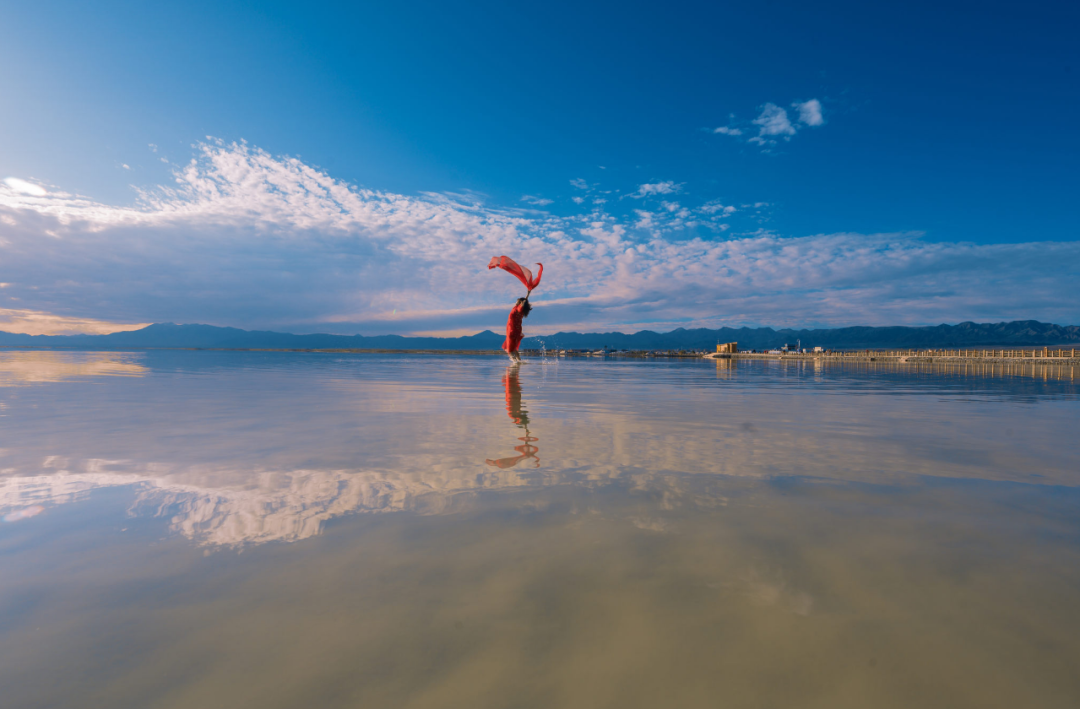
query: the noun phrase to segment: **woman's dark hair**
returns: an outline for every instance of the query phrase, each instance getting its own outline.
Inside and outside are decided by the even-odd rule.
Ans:
[[[516,304],[519,305],[523,305],[521,312],[523,317],[527,317],[532,309],[527,297],[518,298]]]

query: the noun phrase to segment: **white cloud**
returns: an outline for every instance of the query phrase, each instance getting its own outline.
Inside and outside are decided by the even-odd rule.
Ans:
[[[485,269],[492,255],[507,254],[524,263],[544,262],[545,272],[529,327],[537,333],[568,329],[654,329],[760,323],[776,325],[912,324],[1032,318],[1070,324],[1080,322],[1080,306],[1059,295],[1073,288],[1080,265],[1080,242],[1054,242],[981,245],[924,241],[912,234],[827,234],[790,238],[762,232],[720,240],[695,236],[693,219],[685,208],[636,211],[628,221],[600,212],[563,218],[488,207],[479,201],[430,196],[412,197],[354,187],[290,157],[275,157],[246,145],[209,143],[188,165],[176,169],[176,184],[146,191],[135,206],[117,207],[55,190],[40,196],[0,184],[0,259],[1,305],[44,316],[112,322],[202,322],[252,328],[366,333],[499,328],[520,285]],[[715,202],[697,210],[714,234],[728,225],[717,222],[731,207]],[[664,181],[641,186],[635,196],[673,194],[682,186]],[[677,239],[665,240],[663,232],[683,228]]]
[[[757,133],[746,140],[765,149],[781,140],[787,141],[798,132],[799,128],[805,126],[822,126],[824,122],[821,103],[818,99],[811,99],[805,102],[795,102],[791,106],[798,110],[798,123],[793,123],[786,110],[778,105],[770,102],[763,105],[759,114],[751,123],[757,127]],[[745,133],[741,128],[730,125],[714,128],[714,133],[738,137]]]
[[[650,196],[674,194],[680,192],[685,183],[676,183],[672,181],[662,181],[662,182],[642,184],[638,186],[638,191],[628,196],[638,199]]]
[[[753,137],[749,141],[762,145],[775,142],[772,137],[784,137],[788,139],[796,133],[796,129],[789,120],[786,110],[772,103],[765,103],[758,117],[753,120],[753,124],[759,126],[759,134]]]
[[[39,185],[14,177],[8,177],[3,182],[12,190],[19,193],[36,197],[41,197],[46,195],[47,191]]]
[[[580,204],[584,203],[585,199],[583,197],[579,196],[575,196],[571,198],[576,204]]]
[[[820,100],[812,99],[802,103],[797,102],[792,105],[799,111],[799,120],[809,126],[821,126],[824,122]]]
[[[580,178],[570,179],[570,183],[575,189],[585,190],[589,189],[589,185],[584,179]]]
[[[552,204],[554,200],[531,195],[525,195],[521,197],[521,201],[537,206],[546,206]]]
[[[699,208],[699,211],[706,214],[718,214],[724,216],[729,216],[737,211],[734,206],[726,205],[726,206],[719,201],[714,200],[706,203]]]

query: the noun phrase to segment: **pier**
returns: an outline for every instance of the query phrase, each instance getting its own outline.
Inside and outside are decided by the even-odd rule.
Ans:
[[[715,352],[703,356],[713,359],[751,360],[755,359],[809,361],[819,360],[830,361],[855,361],[944,364],[949,363],[1050,364],[1070,366],[1080,366],[1080,348],[1054,348],[1037,348],[917,349],[879,350],[872,349],[811,352]]]

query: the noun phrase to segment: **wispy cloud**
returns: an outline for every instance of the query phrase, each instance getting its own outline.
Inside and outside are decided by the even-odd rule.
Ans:
[[[706,214],[717,214],[725,216],[729,216],[737,211],[736,207],[729,205],[725,205],[719,201],[710,201],[700,207],[699,210]]]
[[[206,143],[193,161],[177,169],[175,185],[144,191],[134,206],[116,207],[51,188],[43,195],[0,184],[0,283],[0,307],[64,318],[129,323],[160,321],[203,322],[252,328],[374,333],[499,328],[519,285],[485,270],[491,256],[505,253],[527,263],[544,262],[545,274],[529,324],[532,333],[570,329],[637,329],[730,324],[815,325],[926,323],[1033,318],[1080,323],[1080,306],[1059,295],[1075,287],[1080,263],[1080,243],[1069,242],[981,245],[924,241],[918,234],[825,234],[790,238],[763,231],[717,239],[744,208],[713,201],[692,209],[671,198],[682,186],[672,181],[642,184],[633,195],[665,198],[624,218],[599,213],[562,217],[487,206],[479,199],[424,195],[416,197],[356,188],[291,157],[276,157],[247,145]]]
[[[118,323],[89,318],[69,317],[59,316],[51,313],[32,310],[0,308],[0,331],[32,335],[104,334],[141,329],[152,323]],[[7,287],[11,284],[0,284]]]
[[[641,184],[636,192],[628,196],[637,199],[653,196],[676,194],[682,190],[684,183],[676,183],[672,181],[660,181],[662,182]]]
[[[546,206],[552,204],[554,200],[531,195],[523,195],[520,199],[520,201],[536,206]]]

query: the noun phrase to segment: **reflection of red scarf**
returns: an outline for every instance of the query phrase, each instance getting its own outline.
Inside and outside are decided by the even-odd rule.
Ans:
[[[534,289],[539,285],[543,271],[543,264],[536,264],[540,267],[534,281],[531,270],[518,264],[512,259],[504,255],[504,256],[493,257],[489,263],[488,269],[500,268],[515,276],[523,283],[530,293]]]
[[[540,462],[537,456],[538,448],[527,443],[513,448],[522,455],[504,458],[494,460],[490,459],[486,459],[486,463],[502,469],[507,469],[513,467],[524,460],[531,460],[535,462],[534,467],[540,467]]]
[[[507,368],[502,378],[505,394],[506,406],[508,415],[515,424],[524,428],[526,435],[518,439],[524,441],[523,445],[515,446],[514,450],[521,455],[498,459],[486,459],[487,464],[503,469],[511,468],[524,460],[531,460],[535,463],[535,467],[540,467],[537,447],[530,444],[538,440],[529,434],[528,423],[528,413],[524,410],[523,405],[517,366],[512,366]]]
[[[524,316],[523,311],[524,303],[514,305],[510,312],[507,323],[506,330],[507,336],[501,348],[509,353],[513,353],[517,352],[523,336],[522,329],[522,320]]]

